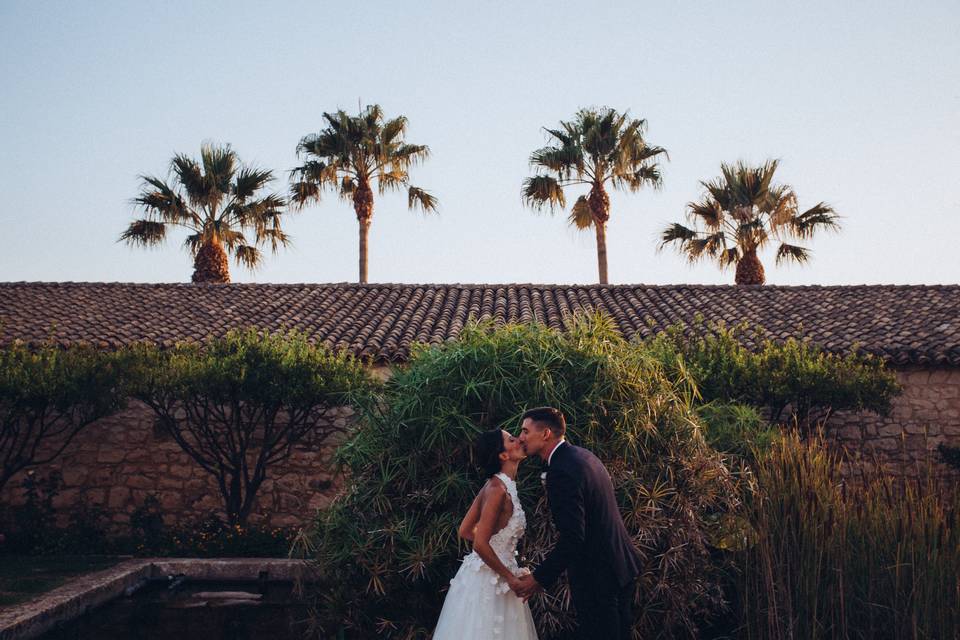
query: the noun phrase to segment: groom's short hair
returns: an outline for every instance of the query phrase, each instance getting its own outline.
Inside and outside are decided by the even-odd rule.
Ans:
[[[565,436],[566,422],[563,413],[558,409],[551,407],[539,407],[528,410],[521,416],[521,423],[528,418],[535,422],[551,429],[559,438]]]

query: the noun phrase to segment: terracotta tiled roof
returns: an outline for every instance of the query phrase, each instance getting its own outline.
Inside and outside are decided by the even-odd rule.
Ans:
[[[894,364],[932,364],[960,366],[960,286],[773,286],[751,287],[686,285],[648,286],[644,285],[592,286],[541,285],[273,284],[233,284],[0,283],[0,342],[17,338],[32,342],[51,337],[62,343],[89,341],[108,347],[143,339],[167,345],[177,340],[200,340],[239,327],[254,325],[265,329],[298,328],[330,346],[351,348],[356,354],[382,361],[403,361],[413,341],[436,343],[457,336],[469,317],[502,321],[539,321],[558,328],[564,315],[585,307],[607,310],[625,336],[644,335],[679,321],[691,323],[698,313],[709,320],[761,325],[775,337],[807,337],[830,351],[846,351],[856,343]]]

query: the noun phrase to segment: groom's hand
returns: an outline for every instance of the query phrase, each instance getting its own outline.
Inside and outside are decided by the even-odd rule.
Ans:
[[[526,602],[528,599],[543,589],[531,573],[518,578],[517,583],[514,589],[515,594]]]

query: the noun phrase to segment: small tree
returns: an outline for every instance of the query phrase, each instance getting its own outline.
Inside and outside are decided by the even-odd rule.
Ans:
[[[119,411],[124,405],[124,396],[122,371],[115,354],[102,352],[89,345],[80,345],[63,348],[53,344],[45,344],[33,350],[21,342],[15,342],[0,348],[0,466],[0,491],[13,475],[25,469],[49,463],[63,452],[78,433],[94,421]]]
[[[307,438],[319,443],[340,430],[329,410],[350,403],[373,384],[360,362],[344,352],[336,353],[311,345],[303,335],[293,333],[261,336],[255,329],[233,332],[202,345],[181,343],[166,351],[146,343],[129,347],[133,377],[133,395],[154,410],[164,431],[205,471],[216,478],[229,524],[245,524],[257,493],[272,466],[290,457],[293,446]]]

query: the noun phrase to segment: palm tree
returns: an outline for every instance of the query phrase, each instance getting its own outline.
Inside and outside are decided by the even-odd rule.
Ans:
[[[436,212],[437,199],[423,189],[410,185],[408,171],[411,166],[429,157],[428,146],[405,143],[408,120],[403,116],[384,121],[383,111],[379,105],[369,105],[355,117],[341,111],[322,114],[327,126],[320,133],[304,136],[297,147],[298,156],[305,158],[304,164],[294,169],[291,176],[291,198],[300,207],[312,201],[319,201],[321,191],[326,188],[336,192],[342,199],[351,201],[359,224],[359,281],[366,284],[368,271],[368,237],[374,209],[373,186],[375,182],[380,195],[406,187],[408,209],[420,208],[424,212]]]
[[[687,204],[687,217],[696,228],[690,228],[679,223],[672,224],[663,231],[661,248],[675,242],[692,263],[706,257],[716,259],[722,269],[736,264],[736,284],[761,285],[765,283],[764,268],[756,253],[774,241],[780,243],[776,253],[776,265],[788,260],[806,264],[810,257],[810,250],[786,241],[810,239],[820,229],[839,230],[839,217],[832,208],[822,202],[801,213],[798,208],[796,196],[791,186],[771,184],[779,162],[770,159],[761,167],[752,167],[740,161],[735,165],[721,164],[722,177],[710,182],[701,182],[706,191],[702,201]]]
[[[203,144],[199,162],[182,154],[176,155],[171,162],[171,171],[176,183],[170,184],[157,177],[141,176],[143,183],[141,193],[132,202],[145,211],[145,216],[132,222],[119,239],[135,246],[156,246],[165,242],[168,227],[183,227],[191,232],[184,244],[194,258],[194,271],[192,277],[194,283],[230,283],[228,252],[239,263],[253,270],[263,263],[263,254],[257,246],[269,242],[274,253],[279,247],[289,245],[289,237],[281,230],[281,220],[285,199],[277,194],[258,195],[274,177],[271,171],[241,166],[238,157],[229,144],[220,146]],[[245,233],[252,233],[252,242],[246,237]]]
[[[645,186],[660,187],[661,177],[656,160],[659,156],[668,157],[664,148],[648,145],[644,138],[646,120],[631,119],[626,112],[622,114],[610,108],[580,110],[571,122],[561,122],[561,129],[545,129],[553,143],[531,153],[530,164],[539,170],[538,174],[525,180],[523,186],[523,198],[526,204],[536,209],[547,207],[552,212],[567,205],[563,187],[583,185],[589,188],[588,194],[579,196],[573,205],[569,218],[570,224],[582,230],[592,227],[596,233],[599,279],[601,284],[608,284],[606,237],[606,226],[610,216],[610,204],[605,185],[634,192]]]

